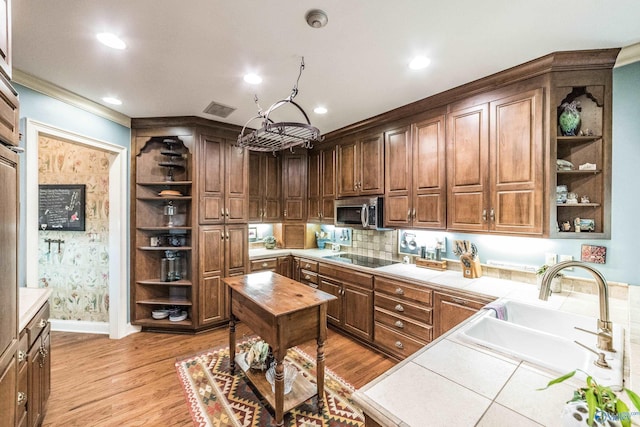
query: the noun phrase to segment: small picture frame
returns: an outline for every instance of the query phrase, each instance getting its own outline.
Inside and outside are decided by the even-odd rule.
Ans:
[[[249,227],[248,230],[248,235],[249,241],[256,241],[257,239],[257,228],[255,227]]]
[[[599,264],[606,264],[606,247],[593,245],[583,244],[581,247],[581,261]]]
[[[580,231],[585,232],[594,232],[595,230],[595,220],[593,219],[589,219],[581,218],[580,221]]]

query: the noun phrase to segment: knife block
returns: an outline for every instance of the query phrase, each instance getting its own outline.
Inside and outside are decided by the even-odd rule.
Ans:
[[[482,276],[482,270],[481,265],[478,259],[474,259],[471,255],[461,255],[460,259],[463,275],[466,278],[477,278]]]

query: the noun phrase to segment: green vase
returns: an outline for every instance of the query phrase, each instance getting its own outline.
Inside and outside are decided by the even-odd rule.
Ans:
[[[580,114],[578,110],[579,105],[576,100],[570,103],[566,103],[562,105],[563,110],[559,117],[558,122],[563,136],[575,136],[579,127],[581,119],[580,118]]]

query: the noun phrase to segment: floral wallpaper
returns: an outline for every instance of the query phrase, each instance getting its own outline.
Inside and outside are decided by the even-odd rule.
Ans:
[[[108,290],[109,274],[108,231],[109,201],[108,197],[109,185],[109,166],[116,155],[62,140],[41,136],[39,140],[39,184],[86,184],[85,231],[39,231],[39,258],[38,263],[40,287],[52,288],[51,305],[51,317],[55,319],[103,322],[108,322],[109,300]],[[47,239],[54,240],[48,244]]]

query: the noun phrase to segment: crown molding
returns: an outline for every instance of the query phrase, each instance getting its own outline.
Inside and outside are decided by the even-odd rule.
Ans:
[[[616,68],[636,62],[640,61],[640,43],[635,43],[637,44],[630,45],[623,48],[620,52],[617,58],[615,65]]]
[[[88,99],[54,84],[14,68],[12,71],[12,82],[16,83],[73,106],[131,129],[131,118],[123,114]]]

